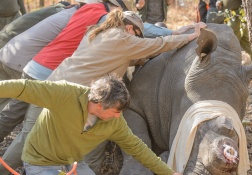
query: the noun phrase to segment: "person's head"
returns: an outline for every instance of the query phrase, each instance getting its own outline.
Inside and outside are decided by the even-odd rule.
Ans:
[[[143,38],[144,37],[143,34],[144,27],[143,22],[139,15],[138,16],[135,12],[129,11],[122,12],[122,11],[117,9],[112,11],[107,15],[105,22],[98,26],[91,28],[91,31],[89,37],[89,41],[91,41],[100,33],[112,28],[124,28],[126,32],[132,35]]]
[[[124,14],[124,19],[123,21],[127,32],[136,36],[143,38],[144,37],[143,33],[144,35],[144,27],[143,22],[140,16],[134,12],[130,11],[126,11],[122,13]]]
[[[91,84],[90,91],[88,98],[89,101],[95,104],[96,108],[96,116],[104,120],[114,118],[118,118],[120,115],[121,111],[122,111],[128,107],[130,99],[130,96],[128,91],[124,83],[121,78],[120,78],[114,74],[111,74],[99,79]]]

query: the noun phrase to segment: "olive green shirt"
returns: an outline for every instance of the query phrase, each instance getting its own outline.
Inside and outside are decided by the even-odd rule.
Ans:
[[[29,134],[25,143],[22,156],[22,160],[28,163],[41,166],[60,165],[64,165],[73,163],[73,161],[79,161],[83,159],[83,156],[87,154],[102,142],[108,139],[117,143],[122,149],[155,173],[159,175],[169,175],[174,172],[152,152],[139,138],[135,136],[129,128],[122,115],[119,119],[114,118],[108,121],[98,120],[94,126],[89,131],[83,131],[83,127],[87,120],[88,112],[87,108],[89,88],[84,86],[64,81],[50,82],[51,81],[17,80],[0,81],[0,89],[1,93],[0,97],[5,97],[15,98],[43,107],[45,107],[38,118],[33,128]]]

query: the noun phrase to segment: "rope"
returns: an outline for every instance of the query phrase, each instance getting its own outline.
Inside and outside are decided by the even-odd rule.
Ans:
[[[3,159],[0,157],[0,163],[10,172],[14,175],[22,175],[18,173],[5,163]],[[71,174],[77,175],[77,173],[76,169],[78,164],[76,163],[78,162],[74,162],[73,166],[70,172],[69,172],[65,175],[73,175]]]
[[[18,173],[5,163],[1,157],[0,158],[0,163],[9,171],[14,175],[21,175]]]

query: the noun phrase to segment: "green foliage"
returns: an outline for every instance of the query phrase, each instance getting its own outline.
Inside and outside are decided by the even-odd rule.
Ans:
[[[68,174],[62,171],[59,171],[61,172],[57,175],[65,175]]]
[[[246,21],[246,17],[245,12],[243,8],[239,8],[238,10],[230,10],[226,9],[224,13],[225,14],[225,18],[224,22],[227,23],[228,23],[230,20],[235,21],[237,17],[242,23],[245,23]]]

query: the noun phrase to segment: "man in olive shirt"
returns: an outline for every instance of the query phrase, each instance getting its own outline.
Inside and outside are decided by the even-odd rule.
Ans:
[[[176,174],[159,158],[137,137],[131,131],[122,115],[122,110],[128,107],[130,97],[127,89],[121,78],[114,75],[108,75],[92,83],[90,88],[88,87],[64,81],[50,82],[51,81],[19,80],[9,80],[0,82],[1,97],[7,97],[14,98],[44,107],[33,128],[27,137],[23,151],[22,158],[27,175],[41,175],[58,174],[60,170],[68,170],[74,161],[78,161],[77,173],[82,175],[86,174],[91,175],[95,175],[90,168],[82,161],[83,157],[102,142],[108,139],[117,143],[122,149],[155,173],[159,175],[169,175]]]

